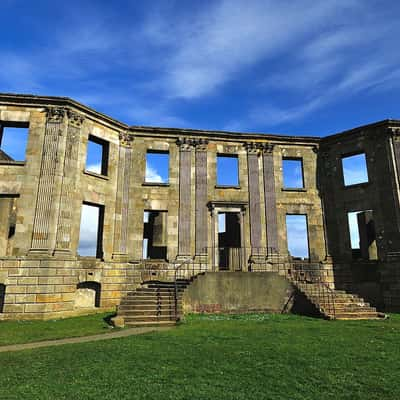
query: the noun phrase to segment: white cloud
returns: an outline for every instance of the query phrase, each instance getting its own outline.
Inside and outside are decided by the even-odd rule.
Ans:
[[[164,19],[150,19],[151,29],[150,39],[159,43],[160,46],[169,46],[169,58],[166,64],[164,82],[166,89],[171,97],[193,98],[208,94],[227,81],[238,78],[240,71],[264,59],[273,57],[284,52],[290,45],[295,45],[311,31],[322,25],[335,12],[344,8],[344,3],[328,1],[321,3],[303,1],[302,4],[285,1],[278,3],[270,1],[253,1],[225,0],[213,4],[190,18],[178,20],[172,25]],[[153,26],[158,23],[158,28]]]
[[[159,183],[164,181],[155,168],[148,164],[146,166],[146,176],[145,178],[146,182],[155,182]]]
[[[92,172],[99,174],[101,174],[101,163],[97,163],[93,164],[90,164],[86,166],[86,170]]]
[[[99,217],[99,208],[83,204],[82,209],[80,231],[80,238],[79,243],[78,254],[82,256],[96,256],[97,242],[98,227]]]

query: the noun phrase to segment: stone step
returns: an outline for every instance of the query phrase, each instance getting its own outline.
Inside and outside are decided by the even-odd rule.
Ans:
[[[156,310],[122,310],[120,313],[121,316],[128,317],[135,317],[139,318],[144,317],[150,317],[169,316],[174,317],[176,313],[175,309],[170,308],[172,309]],[[179,313],[182,310],[178,310],[178,315]]]
[[[377,313],[376,309],[372,308],[373,307],[365,308],[346,308],[320,307],[323,312],[326,313],[333,313],[337,314],[348,313],[369,313],[369,312],[373,313]]]
[[[171,302],[150,302],[152,303],[147,302],[143,303],[144,302],[134,302],[124,303],[126,302],[121,303],[119,307],[121,307],[128,308],[126,307],[134,308],[138,308],[149,309],[157,307],[175,307],[175,304],[181,304],[181,302],[169,301]]]
[[[145,297],[152,298],[156,298],[160,297],[163,298],[175,297],[175,293],[172,291],[170,292],[161,293],[153,292],[136,292],[130,293],[126,296],[129,297],[134,297],[141,298]],[[181,297],[183,293],[179,292],[177,296]]]
[[[171,321],[145,321],[139,322],[141,321],[125,321],[125,326],[133,327],[137,327],[150,326],[148,327],[155,326],[172,326],[176,325],[176,321],[175,320],[171,320]]]
[[[176,320],[172,317],[174,316],[150,316],[139,315],[135,316],[132,316],[124,317],[125,323],[152,322],[165,322],[169,321],[172,322]]]
[[[151,312],[156,311],[165,311],[172,310],[176,309],[174,304],[169,304],[167,305],[163,305],[159,307],[156,305],[151,306],[151,307],[144,305],[123,305],[118,307],[118,312],[122,312],[131,311],[133,312],[137,310],[140,311],[147,311]],[[178,310],[179,309],[183,308],[180,306],[178,306]]]
[[[119,311],[120,310],[127,309],[147,309],[160,308],[164,308],[175,307],[175,302],[170,302],[168,303],[140,303],[123,303],[118,306]]]
[[[147,282],[146,287],[151,288],[170,288],[174,289],[175,288],[175,284],[173,282],[171,283],[148,283]],[[189,284],[190,283],[179,283],[176,285],[178,288],[182,288],[185,289]]]
[[[121,314],[135,314],[133,313],[142,314],[159,314],[166,313],[170,314],[171,313],[175,313],[175,307],[166,307],[162,308],[154,308],[150,309],[146,308],[122,308],[117,311]],[[178,312],[182,312],[182,308],[178,308]]]
[[[176,289],[172,288],[149,288],[141,287],[136,290],[137,293],[161,293],[159,294],[174,293]],[[178,289],[178,292],[183,292],[184,289]]]
[[[332,303],[340,305],[347,305],[345,304],[354,305],[359,305],[363,306],[365,305],[367,306],[371,305],[367,302],[360,301],[359,299],[340,299],[332,298],[334,299],[327,298],[323,298],[316,296],[307,296],[311,301],[315,301],[321,304],[330,304]]]
[[[356,313],[335,313],[334,319],[335,318],[339,320],[350,320],[350,319],[354,320],[369,319],[381,319],[381,318],[377,312],[369,312],[361,313],[363,312],[360,312]]]

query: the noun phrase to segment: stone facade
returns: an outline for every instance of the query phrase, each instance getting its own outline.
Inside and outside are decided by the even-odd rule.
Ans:
[[[213,266],[218,258],[218,212],[235,213],[240,231],[240,270],[248,271],[251,258],[256,264],[258,255],[276,254],[288,259],[285,219],[287,214],[306,214],[308,220],[309,261],[333,265],[332,284],[360,291],[374,302],[388,309],[400,308],[398,293],[400,258],[400,209],[399,205],[400,143],[400,121],[386,121],[324,138],[237,133],[129,126],[67,98],[0,94],[0,131],[6,126],[30,126],[25,161],[14,161],[0,152],[0,218],[3,224],[0,228],[0,283],[5,289],[0,311],[0,319],[50,318],[87,312],[93,295],[86,283],[98,284],[98,307],[106,309],[118,305],[122,297],[141,283],[146,272],[146,263],[143,259],[143,211],[165,211],[167,231],[165,235],[166,255],[163,265],[171,268],[189,256]],[[353,210],[373,210],[376,221],[378,260],[363,262],[353,260],[349,243],[346,213]],[[97,257],[78,256],[81,210],[84,203],[100,206],[102,215]],[[360,152],[366,152],[369,176],[368,184],[344,188],[340,159],[345,154]],[[169,183],[145,182],[147,151],[169,152]],[[238,160],[239,184],[232,186],[217,186],[216,160],[218,155],[236,156]],[[283,188],[282,163],[283,158],[302,159],[304,187],[293,190]],[[85,170],[88,141],[91,137],[105,145],[102,174]],[[10,238],[7,234],[10,219],[14,218],[15,232]]]

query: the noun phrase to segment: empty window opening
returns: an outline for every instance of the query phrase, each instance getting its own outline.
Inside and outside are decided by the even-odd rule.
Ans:
[[[376,235],[374,218],[372,210],[368,210],[364,211],[356,211],[348,213],[348,223],[352,253],[353,259],[374,260],[378,260],[377,253]]]
[[[108,164],[109,146],[108,142],[94,136],[89,135],[87,147],[86,170],[87,171],[103,175],[107,175],[108,171]]]
[[[104,213],[104,206],[85,203],[82,206],[80,230],[80,235],[78,253],[81,256],[89,256],[98,258],[102,258],[103,254],[102,244]]]
[[[6,286],[4,284],[0,284],[0,313],[3,313],[4,309],[5,300]]]
[[[303,169],[303,164],[302,159],[296,158],[283,158],[282,162],[283,174],[283,184],[285,189],[299,189],[304,188]]]
[[[144,211],[144,223],[143,246],[143,258],[148,259],[167,260],[167,240],[168,236],[167,223],[167,219],[168,213],[165,211]]]
[[[26,149],[28,140],[29,132],[29,123],[8,123],[0,122],[0,161],[24,161],[26,158]]]
[[[239,186],[239,172],[238,155],[217,155],[217,185],[222,186]]]
[[[145,182],[152,183],[169,183],[169,153],[165,151],[158,151],[148,150],[146,156],[146,165]]]
[[[224,213],[218,213],[218,246],[219,260],[218,265],[220,270],[241,270],[241,259],[240,254],[241,242],[240,219],[240,214],[236,212],[226,212]]]
[[[10,196],[0,195],[0,256],[7,256],[12,255],[13,251],[14,244],[14,240],[16,229],[17,214],[18,208],[18,196]]]
[[[77,285],[77,290],[75,294],[75,304],[74,304],[76,308],[96,308],[100,307],[101,284],[97,282],[91,281],[85,281],[87,282],[82,282]]]
[[[308,259],[309,257],[308,231],[307,216],[299,214],[287,214],[286,217],[287,242],[289,255],[295,259]]]
[[[368,182],[368,175],[367,168],[366,157],[365,153],[362,153],[354,155],[348,156],[342,158],[342,164],[344,181],[344,185],[347,186]]]

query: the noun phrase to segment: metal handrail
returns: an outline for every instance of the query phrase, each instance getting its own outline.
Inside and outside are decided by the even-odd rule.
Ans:
[[[174,269],[174,304],[175,320],[177,321],[179,320],[178,307],[178,286],[177,282],[178,276],[178,271],[182,269],[183,266],[188,264],[195,258],[188,258],[179,265]]]
[[[329,287],[329,285],[322,277],[322,273],[321,267],[319,263],[309,263],[307,264],[292,262],[293,270],[297,272],[291,276],[294,282],[302,282],[306,283],[315,284],[317,289],[317,295],[319,299],[326,300],[328,304],[330,311],[334,318],[336,317],[335,302],[335,294],[333,289]],[[299,270],[303,274],[302,276],[297,274]]]

